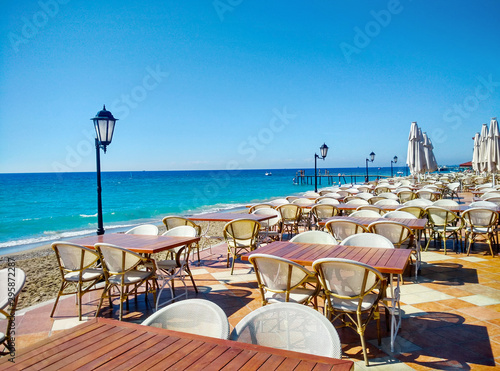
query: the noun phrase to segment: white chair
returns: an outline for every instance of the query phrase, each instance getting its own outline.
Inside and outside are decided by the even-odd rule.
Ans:
[[[196,292],[199,293],[189,266],[189,256],[191,251],[192,245],[183,245],[169,250],[175,259],[159,260],[156,261],[156,265],[161,273],[162,286],[160,289],[156,299],[156,307],[158,309],[161,295],[165,287],[168,286],[171,293],[171,299],[162,304],[163,305],[172,301],[180,296],[188,296],[188,290],[185,281],[185,273],[189,276]],[[179,237],[196,237],[197,233],[195,227],[184,225],[167,230],[162,236]],[[176,297],[174,285],[175,279],[179,279],[182,283],[184,287],[184,293]]]
[[[443,208],[454,209],[458,209],[459,205],[457,201],[452,200],[448,199],[441,199],[433,202],[432,206],[445,207]]]
[[[370,193],[366,192],[361,192],[356,195],[359,199],[360,198],[367,200],[367,201],[373,197],[374,197],[374,195]]]
[[[433,204],[433,201],[425,199],[415,199],[413,200],[407,201],[402,205],[407,206],[418,206],[424,208]]]
[[[352,235],[348,237],[341,241],[340,245],[349,246],[367,247],[388,248],[394,248],[393,244],[387,237],[373,233],[363,233],[359,234]]]
[[[380,215],[378,216],[384,215],[387,211],[382,208],[378,206],[372,205],[360,205],[356,210],[356,211],[365,210],[370,210],[374,211]]]
[[[231,258],[231,275],[233,274],[235,261],[238,257],[241,257],[242,253],[253,251],[258,248],[258,238],[261,225],[259,222],[252,219],[246,219],[237,219],[229,222],[224,226],[223,233],[224,238],[227,245],[227,267],[229,267],[229,263]],[[301,210],[297,205],[290,205]],[[281,205],[284,206],[289,206],[287,205]]]
[[[487,201],[475,201],[468,205],[472,208],[479,207],[496,208],[497,206],[498,205],[493,202]]]
[[[15,325],[15,313],[19,296],[26,282],[26,275],[24,271],[18,268],[11,267],[10,268],[10,263],[6,263],[9,267],[4,269],[0,270],[0,314],[7,318],[7,324],[5,332],[6,333],[0,332],[0,345],[3,345],[5,349],[0,351],[0,355],[6,355],[16,350],[15,337],[16,330]]]
[[[299,234],[293,237],[289,242],[305,243],[326,244],[331,244],[335,245],[339,243],[331,234],[323,231],[316,230],[312,231],[306,231]]]
[[[396,211],[391,211],[387,213],[382,216],[384,218],[398,218],[411,219],[415,219],[417,218],[415,215],[405,211],[395,210]]]
[[[118,297],[120,302],[119,313],[119,320],[122,321],[123,309],[123,302],[126,301],[128,307],[128,296],[137,294],[140,287],[145,283],[145,298],[147,303],[147,294],[152,292],[156,301],[156,292],[157,286],[156,275],[157,267],[154,259],[146,258],[136,253],[121,247],[109,244],[101,243],[96,243],[95,247],[99,254],[100,259],[103,266],[105,279],[106,283],[96,313],[96,317],[98,316],[104,299],[108,297],[110,306],[112,307],[111,297]],[[150,265],[151,269],[146,270],[138,269],[139,265],[143,266]],[[118,294],[111,293],[113,288],[117,289]]]
[[[325,230],[327,230],[336,240],[341,241],[347,237],[351,235],[361,233],[365,233],[369,231],[362,225],[352,220],[340,219],[335,219],[327,222],[325,226]]]
[[[270,215],[273,217],[271,218],[260,222],[262,230],[259,233],[259,237],[261,242],[265,242],[269,239],[273,239],[275,240],[279,239],[280,235],[280,231],[278,229],[279,225],[281,222],[281,216],[279,212],[275,209],[271,208],[261,208],[253,211],[252,214],[259,215]]]
[[[495,244],[495,229],[498,223],[498,213],[492,209],[486,208],[472,208],[465,211],[462,215],[462,217],[466,225],[465,232],[465,240],[469,242],[469,245],[467,251],[467,255],[469,255],[472,244],[476,241],[477,237],[482,236],[489,246],[492,256],[494,256],[492,245]]]
[[[339,201],[336,199],[332,197],[322,197],[316,200],[316,204],[326,204],[335,205],[339,205]]]
[[[316,310],[317,308],[317,297],[320,288],[316,276],[301,265],[284,258],[263,254],[256,253],[249,256],[249,260],[254,268],[261,297],[263,306],[269,303],[288,302],[292,302],[306,305],[312,302]],[[305,286],[306,284],[313,286]]]
[[[310,354],[340,359],[342,354],[340,339],[335,328],[327,318],[314,309],[305,306],[292,303],[279,303],[265,306],[253,311],[242,319],[236,326],[231,334],[230,339],[241,342],[300,352]]]
[[[346,202],[346,205],[369,205],[369,202],[367,200],[359,198],[355,198],[357,199],[352,199]]]
[[[379,218],[382,216],[377,212],[373,210],[358,210],[356,211],[355,211],[348,216],[353,217]]]
[[[140,225],[132,228],[125,232],[125,234],[148,235],[158,235],[159,231],[158,227],[156,225],[148,224],[143,224],[145,225]]]
[[[398,200],[390,199],[383,199],[374,203],[375,206],[396,206],[400,205],[399,201]]]
[[[277,207],[284,204],[288,204],[290,203],[287,199],[283,198],[278,198],[280,199],[275,199],[268,202],[270,204],[274,206],[275,207]]]
[[[67,242],[58,242],[51,245],[56,255],[62,279],[62,282],[51,313],[49,317],[53,317],[55,311],[60,297],[62,296],[75,294],[77,298],[79,319],[82,320],[82,307],[81,303],[83,295],[88,292],[98,290],[95,286],[103,277],[104,272],[102,268],[98,267],[98,262],[99,256],[97,252],[83,246]],[[68,290],[68,288],[73,288],[73,290]]]
[[[227,316],[223,310],[216,304],[210,301],[203,299],[187,299],[169,305],[157,311],[142,322],[142,325],[206,336],[223,339],[228,339],[229,335],[230,327]]]
[[[378,342],[381,343],[379,325],[380,321],[379,302],[383,300],[387,285],[386,280],[379,271],[372,267],[355,261],[344,259],[327,258],[316,260],[313,264],[313,268],[318,275],[325,294],[325,315],[331,321],[340,320],[347,326],[352,328],[359,334],[361,342],[365,364],[369,364],[367,355],[364,332],[367,326],[371,320],[375,319],[377,323]]]
[[[379,197],[383,197],[387,199],[390,199],[398,201],[399,199],[397,195],[391,192],[383,192],[378,194]]]

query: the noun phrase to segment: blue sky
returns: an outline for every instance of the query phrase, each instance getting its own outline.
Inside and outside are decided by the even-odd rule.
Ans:
[[[261,169],[314,167],[314,155],[324,141],[331,149],[321,168],[363,166],[370,151],[377,155],[373,166],[389,166],[394,155],[405,162],[410,124],[415,120],[433,142],[439,165],[463,163],[472,159],[472,136],[500,112],[500,51],[498,18],[500,1],[485,1],[289,1],[232,0],[135,2],[129,1],[40,0],[3,3],[0,26],[0,172],[95,171],[92,118],[104,105],[119,119],[113,140],[102,160],[102,170],[151,170],[257,168]]]

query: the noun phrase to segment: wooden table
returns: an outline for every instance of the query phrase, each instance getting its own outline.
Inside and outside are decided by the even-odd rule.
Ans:
[[[274,217],[273,215],[263,215],[257,214],[239,213],[223,212],[218,213],[211,213],[194,215],[189,217],[190,220],[197,221],[220,222],[229,222],[233,220],[240,219],[250,219],[255,220],[260,222],[266,220],[270,219]]]
[[[106,243],[116,245],[130,250],[137,253],[144,254],[152,254],[168,250],[177,247],[198,242],[201,237],[183,237],[161,236],[139,235],[129,234],[111,233],[113,234],[96,235],[68,240],[69,242],[92,248],[94,248],[95,243]]]
[[[9,355],[0,359],[0,368],[24,369],[30,367],[34,369],[59,369],[82,370],[99,369],[106,370],[115,369],[163,370],[170,367],[176,370],[196,369],[201,370],[239,369],[288,370],[296,369],[303,370],[334,370],[347,371],[353,369],[353,362],[346,359],[342,360],[226,340],[184,333],[131,323],[126,323],[110,319],[98,318],[89,321],[75,328],[67,330],[35,344],[15,354],[15,364],[8,361]]]
[[[312,266],[313,261],[323,258],[341,258],[348,259],[367,264],[377,269],[382,273],[390,274],[390,280],[391,298],[391,306],[385,306],[391,313],[391,351],[394,351],[394,345],[396,336],[401,324],[400,291],[400,275],[403,274],[408,264],[412,252],[411,249],[393,249],[366,247],[361,247],[321,244],[297,243],[287,241],[277,241],[264,246],[242,256],[242,260],[247,261],[250,255],[257,253],[266,254],[284,258],[305,266]],[[396,286],[393,285],[393,275],[396,275]]]

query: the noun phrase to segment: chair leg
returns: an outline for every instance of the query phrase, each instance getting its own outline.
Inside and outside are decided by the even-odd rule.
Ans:
[[[59,299],[63,292],[65,287],[65,282],[63,281],[62,283],[54,304],[52,311],[50,315],[50,317],[53,317],[56,307],[58,303]]]
[[[189,276],[192,282],[194,288],[197,294],[198,292],[198,290],[194,280],[194,278],[188,266],[187,265],[185,270],[186,272]]]

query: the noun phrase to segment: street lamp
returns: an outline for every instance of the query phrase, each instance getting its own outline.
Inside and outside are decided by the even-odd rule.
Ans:
[[[369,179],[368,166],[368,162],[373,162],[375,158],[375,153],[373,152],[371,152],[369,156],[370,156],[370,159],[366,158],[366,174],[365,183],[368,183]]]
[[[397,163],[398,157],[396,156],[395,155],[392,161],[391,159],[391,177],[393,177],[393,162],[394,164]]]
[[[328,150],[328,146],[324,143],[320,148],[320,150],[321,156],[318,156],[315,152],[315,192],[317,192],[317,159],[320,158],[324,160],[326,158]]]
[[[102,148],[106,154],[106,147],[111,143],[116,120],[111,112],[107,111],[104,104],[103,109],[98,112],[94,118],[92,118],[96,132],[95,144],[96,150],[97,178],[98,211],[98,220],[97,235],[101,235],[104,234],[102,211],[101,184],[100,157],[100,149]]]

